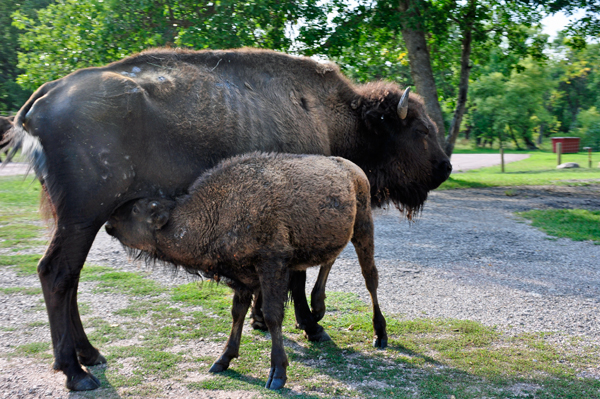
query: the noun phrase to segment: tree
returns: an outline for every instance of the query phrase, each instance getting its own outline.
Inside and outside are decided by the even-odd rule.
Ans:
[[[529,150],[537,149],[533,139],[534,132],[540,134],[540,126],[556,126],[556,121],[544,106],[555,88],[556,82],[551,79],[548,69],[544,64],[529,59],[522,62],[520,70],[514,69],[508,78],[500,72],[493,72],[483,76],[473,83],[471,99],[474,104],[472,115],[475,135],[488,140],[497,140],[502,142],[509,138],[518,149],[522,141]]]
[[[19,55],[19,65],[25,72],[17,79],[22,86],[32,89],[47,81],[61,77],[79,68],[104,64],[150,47],[163,46],[177,46],[197,49],[208,48],[226,48],[248,46],[287,50],[292,46],[292,40],[287,34],[288,30],[301,19],[316,25],[326,20],[325,9],[316,6],[316,0],[245,2],[229,0],[214,2],[200,2],[193,0],[59,0],[54,4],[38,12],[39,22],[19,11],[14,14],[14,25],[26,32],[19,38],[22,50]]]
[[[600,111],[594,106],[579,113],[577,119],[578,128],[574,132],[577,136],[581,137],[583,146],[588,146],[594,148],[597,152],[600,148]]]
[[[18,85],[15,80],[18,74],[22,72],[17,66],[17,53],[19,50],[18,39],[19,31],[16,27],[11,25],[11,14],[19,8],[25,15],[35,18],[35,10],[45,7],[49,4],[51,0],[22,0],[19,5],[13,0],[0,0],[0,112],[6,113],[10,111],[18,109],[23,102],[25,102],[31,93]]]
[[[518,66],[518,60],[528,55],[541,57],[544,44],[532,38],[524,27],[539,21],[540,16],[521,3],[510,1],[482,0],[469,0],[461,2],[454,0],[378,0],[374,3],[362,2],[354,8],[333,0],[334,8],[337,14],[329,30],[324,28],[319,31],[324,39],[307,40],[307,44],[320,44],[319,51],[334,58],[343,53],[338,47],[347,47],[348,38],[357,37],[356,31],[379,32],[383,30],[389,33],[380,37],[393,38],[402,37],[409,61],[411,76],[417,91],[423,97],[427,111],[439,128],[438,138],[448,154],[452,153],[462,120],[467,108],[468,87],[474,62],[473,56],[480,57],[482,48],[486,53],[493,46],[504,45],[507,53],[519,55],[513,64]],[[453,108],[451,121],[447,130],[444,108]],[[376,43],[387,48],[390,43]]]

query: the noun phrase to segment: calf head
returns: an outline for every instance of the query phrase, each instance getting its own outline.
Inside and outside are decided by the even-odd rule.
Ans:
[[[352,106],[359,111],[365,128],[355,162],[361,166],[369,178],[371,186],[372,205],[378,207],[390,202],[394,203],[398,208],[406,212],[409,217],[420,210],[427,197],[428,192],[436,188],[449,177],[452,167],[449,160],[437,140],[437,128],[426,112],[422,101],[419,96],[409,93],[409,88],[403,92],[395,85],[387,83],[376,83],[361,86],[360,91],[361,97],[353,102]]]
[[[170,213],[175,205],[174,201],[162,199],[152,199],[145,198],[126,203],[115,211],[106,223],[105,228],[108,234],[118,239],[124,245],[128,247],[150,252],[154,252],[156,243],[155,232],[163,227],[169,219]]]

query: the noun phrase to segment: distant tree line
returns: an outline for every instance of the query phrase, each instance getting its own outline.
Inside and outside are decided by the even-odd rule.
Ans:
[[[377,79],[393,80],[404,86],[412,85],[423,96],[427,109],[439,128],[439,141],[450,155],[459,137],[468,139],[475,145],[510,145],[516,148],[535,149],[548,137],[559,135],[580,136],[584,144],[600,149],[600,0],[463,0],[359,0],[295,0],[287,1],[105,0],[0,0],[0,113],[15,112],[39,85],[84,67],[102,65],[151,47],[166,46],[199,49],[251,46],[319,57],[337,62],[349,77],[361,82]],[[540,21],[544,13],[570,13],[583,12],[584,16],[571,24],[551,43],[541,31]]]

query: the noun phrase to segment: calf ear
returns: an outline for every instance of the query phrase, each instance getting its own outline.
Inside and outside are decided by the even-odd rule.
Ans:
[[[167,222],[169,218],[170,214],[170,209],[166,206],[158,201],[155,200],[148,203],[148,207],[149,215],[148,222],[153,229],[157,230],[163,227]]]

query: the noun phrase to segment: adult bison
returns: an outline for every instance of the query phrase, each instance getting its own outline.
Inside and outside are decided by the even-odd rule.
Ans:
[[[29,148],[34,169],[42,183],[56,219],[56,227],[48,249],[37,267],[48,312],[55,359],[54,368],[67,374],[67,388],[75,390],[89,390],[99,387],[99,381],[80,366],[105,362],[104,357],[89,342],[82,326],[77,307],[77,290],[80,272],[96,234],[116,208],[131,200],[144,197],[172,197],[181,195],[200,174],[226,157],[256,150],[278,152],[335,155],[350,159],[364,170],[370,181],[372,206],[380,206],[390,201],[410,212],[421,207],[429,192],[450,176],[451,164],[437,143],[435,127],[417,95],[400,101],[403,92],[394,84],[381,82],[355,86],[343,77],[335,65],[269,51],[246,49],[226,51],[193,51],[160,49],[145,52],[99,68],[87,68],[41,86],[20,110],[15,119],[11,146]]]
[[[8,140],[6,136],[6,132],[12,128],[13,124],[14,117],[6,117],[0,116],[0,152],[4,152],[7,153]],[[0,162],[2,161],[0,157]]]

